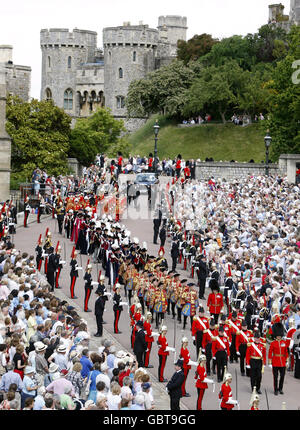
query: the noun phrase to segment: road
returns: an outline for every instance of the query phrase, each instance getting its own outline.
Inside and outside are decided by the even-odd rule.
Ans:
[[[58,297],[65,297],[70,303],[83,311],[84,291],[83,271],[79,276],[75,288],[76,300],[71,300],[69,289],[70,284],[69,265],[70,257],[73,245],[68,239],[58,233],[55,219],[42,217],[42,224],[34,222],[26,229],[20,226],[14,238],[16,248],[33,255],[40,232],[44,236],[47,226],[52,233],[54,248],[59,240],[62,247],[62,255],[64,259],[64,247],[65,247],[67,264],[62,271],[60,276],[62,289],[57,291]],[[259,410],[281,410],[284,401],[288,410],[297,410],[300,406],[299,387],[299,380],[295,379],[290,371],[286,373],[284,389],[284,395],[274,396],[273,385],[272,369],[266,365],[262,383]],[[134,209],[133,205],[125,212],[120,222],[126,226],[131,233],[131,237],[137,236],[141,242],[146,241],[149,254],[157,255],[160,246],[152,243],[153,232],[151,216],[147,208],[147,196],[140,196],[140,211]],[[130,339],[130,320],[128,312],[125,306],[120,318],[119,328],[123,334],[113,334],[113,320],[112,301],[108,301],[104,315],[105,325],[104,337],[107,333],[124,349],[131,352]],[[233,376],[232,386],[233,396],[239,400],[241,410],[249,410],[249,403],[251,396],[250,379],[240,373],[239,364],[228,364],[228,370]],[[166,315],[165,322],[168,328],[167,338],[169,345],[173,347],[174,341],[178,359],[181,343],[181,337],[186,336],[189,340],[189,349],[192,361],[196,361],[196,350],[191,337],[189,319],[185,329],[170,316]],[[158,347],[154,341],[149,363],[155,367],[148,370],[151,374],[159,398],[157,408],[162,409],[168,409],[169,401],[164,389],[165,383],[158,383]],[[191,368],[186,385],[186,390],[192,397],[181,399],[181,408],[187,410],[196,410],[197,392],[195,386],[194,373],[195,367]],[[211,386],[206,390],[202,405],[204,410],[219,410],[219,404],[218,394],[221,384],[216,382],[214,393]],[[170,379],[174,371],[173,353],[171,352],[167,360],[164,378]],[[92,313],[81,313],[92,329],[91,334],[95,333],[95,322]],[[170,248],[170,239],[168,239],[165,246],[167,260],[171,267]],[[188,278],[190,271],[183,271],[183,264],[176,267],[182,278]],[[92,292],[89,307],[93,312],[96,295]],[[97,280],[97,266],[93,265],[92,274],[93,280]],[[82,255],[82,267],[85,268],[88,256]],[[94,338],[93,345],[100,345],[101,339]],[[205,300],[200,302],[206,308]],[[121,292],[125,300],[124,291]],[[78,259],[81,266],[80,255]],[[216,375],[212,377],[216,380]]]

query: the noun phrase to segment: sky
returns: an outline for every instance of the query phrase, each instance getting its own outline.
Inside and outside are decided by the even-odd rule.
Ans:
[[[258,28],[268,22],[268,5],[276,2],[269,0],[155,0],[149,1],[141,0],[13,0],[2,2],[0,9],[0,45],[13,45],[13,63],[32,67],[31,86],[31,96],[40,100],[41,66],[40,29],[48,28],[67,28],[71,31],[76,27],[80,29],[96,31],[98,35],[98,47],[102,48],[102,28],[122,25],[124,21],[128,21],[133,25],[142,21],[151,28],[156,28],[158,24],[158,16],[163,15],[181,15],[187,17],[187,40],[196,34],[209,33],[215,38],[229,37],[236,34],[243,35],[256,32]],[[290,7],[290,0],[280,0],[285,7],[285,13],[289,15]]]

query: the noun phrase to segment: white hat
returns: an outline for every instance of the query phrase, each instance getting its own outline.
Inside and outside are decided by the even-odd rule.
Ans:
[[[126,353],[122,350],[118,350],[120,351],[117,351],[115,355],[117,359],[118,358],[122,358],[121,359],[125,357],[126,355]]]
[[[66,346],[64,345],[59,345],[57,349],[57,352],[61,353],[66,352]]]

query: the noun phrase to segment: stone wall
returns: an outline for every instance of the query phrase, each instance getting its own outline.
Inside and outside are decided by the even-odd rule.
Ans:
[[[6,76],[5,67],[0,65],[0,201],[2,202],[10,198],[10,181],[11,149],[11,140],[8,134],[7,134],[5,125],[6,119],[6,96],[7,92],[6,85]]]
[[[265,164],[253,163],[246,163],[214,162],[196,162],[196,179],[208,179],[212,176],[215,178],[224,178],[229,180],[236,179],[250,175],[265,175]],[[284,170],[279,168],[278,164],[269,164],[269,171],[270,175],[285,174]]]
[[[31,67],[11,64],[6,64],[7,92],[10,94],[16,95],[26,102],[30,100],[31,75]]]

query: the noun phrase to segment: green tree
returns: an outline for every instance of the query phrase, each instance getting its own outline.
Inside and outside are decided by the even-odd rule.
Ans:
[[[87,118],[81,118],[77,120],[74,128],[71,133],[70,140],[70,148],[69,155],[77,158],[79,162],[84,165],[88,165],[94,160],[97,153],[104,152],[116,155],[118,149],[115,148],[123,147],[126,148],[126,140],[124,136],[126,130],[123,121],[115,119],[108,108],[99,108],[94,114]]]
[[[71,118],[61,109],[55,106],[52,101],[39,101],[34,99],[28,103],[15,96],[8,96],[7,103],[6,118],[7,116],[6,128],[12,140],[12,171],[31,177],[32,170],[38,166],[40,169],[46,169],[48,173],[56,175],[68,172],[67,159],[67,155],[69,148],[69,139]]]
[[[153,72],[149,73],[147,77],[143,79],[134,81],[129,85],[126,101],[126,105],[129,116],[148,116],[153,113],[160,113],[164,115],[175,117],[179,115],[182,106],[184,102],[183,96],[186,89],[190,87],[195,77],[195,70],[191,67],[186,67],[182,61],[175,60],[167,66]]]
[[[219,114],[223,122],[226,123],[226,115],[229,111],[238,107],[239,93],[243,90],[244,80],[244,72],[236,61],[231,60],[218,67],[213,65],[202,70],[202,72],[199,78],[195,79],[191,87],[185,93],[185,103],[182,110],[182,114],[186,117],[193,115],[197,115],[203,110],[209,112],[212,110],[216,110]]]
[[[211,35],[205,33],[200,35],[195,35],[190,39],[188,41],[180,40],[177,43],[177,58],[182,61],[186,65],[191,61],[195,61],[204,55],[208,54],[212,48],[218,41],[217,39],[213,39]]]
[[[293,26],[288,36],[289,49],[288,54],[282,61],[278,62],[273,77],[268,86],[271,94],[269,118],[265,126],[270,129],[270,133],[273,139],[271,147],[271,156],[274,161],[278,159],[281,153],[300,153],[300,136],[299,132],[300,104],[300,89],[299,74],[297,80],[296,68],[299,69],[300,49],[300,27]]]

